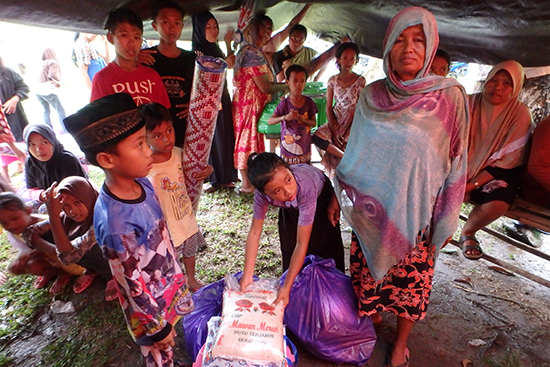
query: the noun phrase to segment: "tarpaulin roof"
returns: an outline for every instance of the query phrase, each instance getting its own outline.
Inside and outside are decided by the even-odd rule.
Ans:
[[[507,59],[514,59],[526,66],[550,65],[550,8],[548,1],[538,0],[353,0],[312,0],[314,4],[301,23],[325,39],[334,41],[348,34],[360,47],[362,53],[380,58],[383,37],[387,24],[396,13],[407,6],[422,6],[433,12],[437,20],[440,34],[440,46],[448,51],[455,60],[492,64]],[[104,33],[103,24],[108,12],[118,7],[125,6],[136,10],[144,20],[149,19],[149,7],[154,0],[105,0],[0,0],[0,20],[31,25],[94,33]],[[227,27],[235,27],[238,16],[239,0],[177,0],[190,15],[207,10],[213,11],[223,32]],[[274,20],[275,28],[282,26],[298,12],[306,1],[257,0],[256,10],[264,10]],[[190,20],[186,18],[183,39],[190,39],[191,29]],[[148,24],[145,30],[145,37],[154,39],[157,35]]]

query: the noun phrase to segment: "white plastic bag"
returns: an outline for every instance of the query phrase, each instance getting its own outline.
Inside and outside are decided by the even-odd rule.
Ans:
[[[252,283],[245,292],[240,292],[240,286],[236,278],[228,274],[225,278],[226,285],[223,298],[222,320],[219,331],[212,349],[212,356],[230,360],[243,360],[258,364],[267,364],[284,365],[283,319],[284,309],[280,303],[276,306],[272,306],[278,294],[278,279],[261,279]]]

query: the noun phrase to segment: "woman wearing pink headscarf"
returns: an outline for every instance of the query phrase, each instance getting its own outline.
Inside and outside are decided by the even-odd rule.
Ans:
[[[372,317],[374,322],[381,322],[380,310],[397,314],[397,333],[387,360],[387,367],[408,367],[409,354],[407,342],[414,323],[425,317],[430,295],[437,251],[445,244],[456,229],[466,181],[466,158],[468,123],[466,94],[456,80],[428,74],[438,46],[438,33],[434,16],[424,8],[412,7],[399,12],[391,21],[385,36],[383,57],[386,79],[377,81],[365,87],[360,95],[345,155],[338,167],[335,184],[343,214],[353,229],[350,257],[350,271],[354,288],[359,300],[359,314]]]
[[[474,260],[479,259],[483,253],[479,243],[475,236],[476,232],[504,214],[516,197],[521,168],[527,162],[528,152],[526,148],[533,126],[531,115],[528,108],[518,100],[524,81],[523,67],[516,61],[508,60],[495,65],[488,75],[484,85],[483,92],[470,96],[470,111],[471,121],[468,154],[468,180],[465,198],[473,200],[476,204],[463,228],[460,240],[464,257]]]

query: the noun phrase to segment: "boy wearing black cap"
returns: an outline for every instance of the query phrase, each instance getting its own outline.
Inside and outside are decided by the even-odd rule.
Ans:
[[[109,262],[118,290],[119,300],[132,335],[141,348],[144,366],[173,366],[174,324],[184,315],[192,311],[193,305],[185,278],[174,254],[174,248],[160,207],[150,182],[145,178],[152,166],[152,153],[146,141],[145,122],[138,112],[131,96],[123,92],[98,99],[64,120],[67,131],[72,134],[89,161],[104,170],[106,178],[96,203],[94,215],[94,227],[97,240]]]

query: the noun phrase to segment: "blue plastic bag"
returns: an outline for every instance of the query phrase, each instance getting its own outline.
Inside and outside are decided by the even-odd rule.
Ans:
[[[195,360],[201,348],[205,342],[208,334],[208,322],[212,316],[221,316],[222,307],[223,293],[225,286],[225,280],[222,279],[201,288],[192,297],[194,304],[194,311],[184,317],[182,324],[185,336],[186,350],[190,357]],[[242,271],[233,275],[239,280],[242,278]],[[254,277],[255,280],[259,278]]]
[[[350,363],[358,365],[365,364],[373,351],[376,340],[376,333],[370,317],[358,317],[357,299],[353,289],[350,277],[335,268],[334,260],[330,259],[325,260],[318,256],[310,255],[305,259],[303,268],[297,276],[291,289],[289,303],[285,309],[284,322],[287,328],[293,332],[308,351],[316,357],[337,363]],[[287,273],[285,272],[279,281],[283,285]]]

